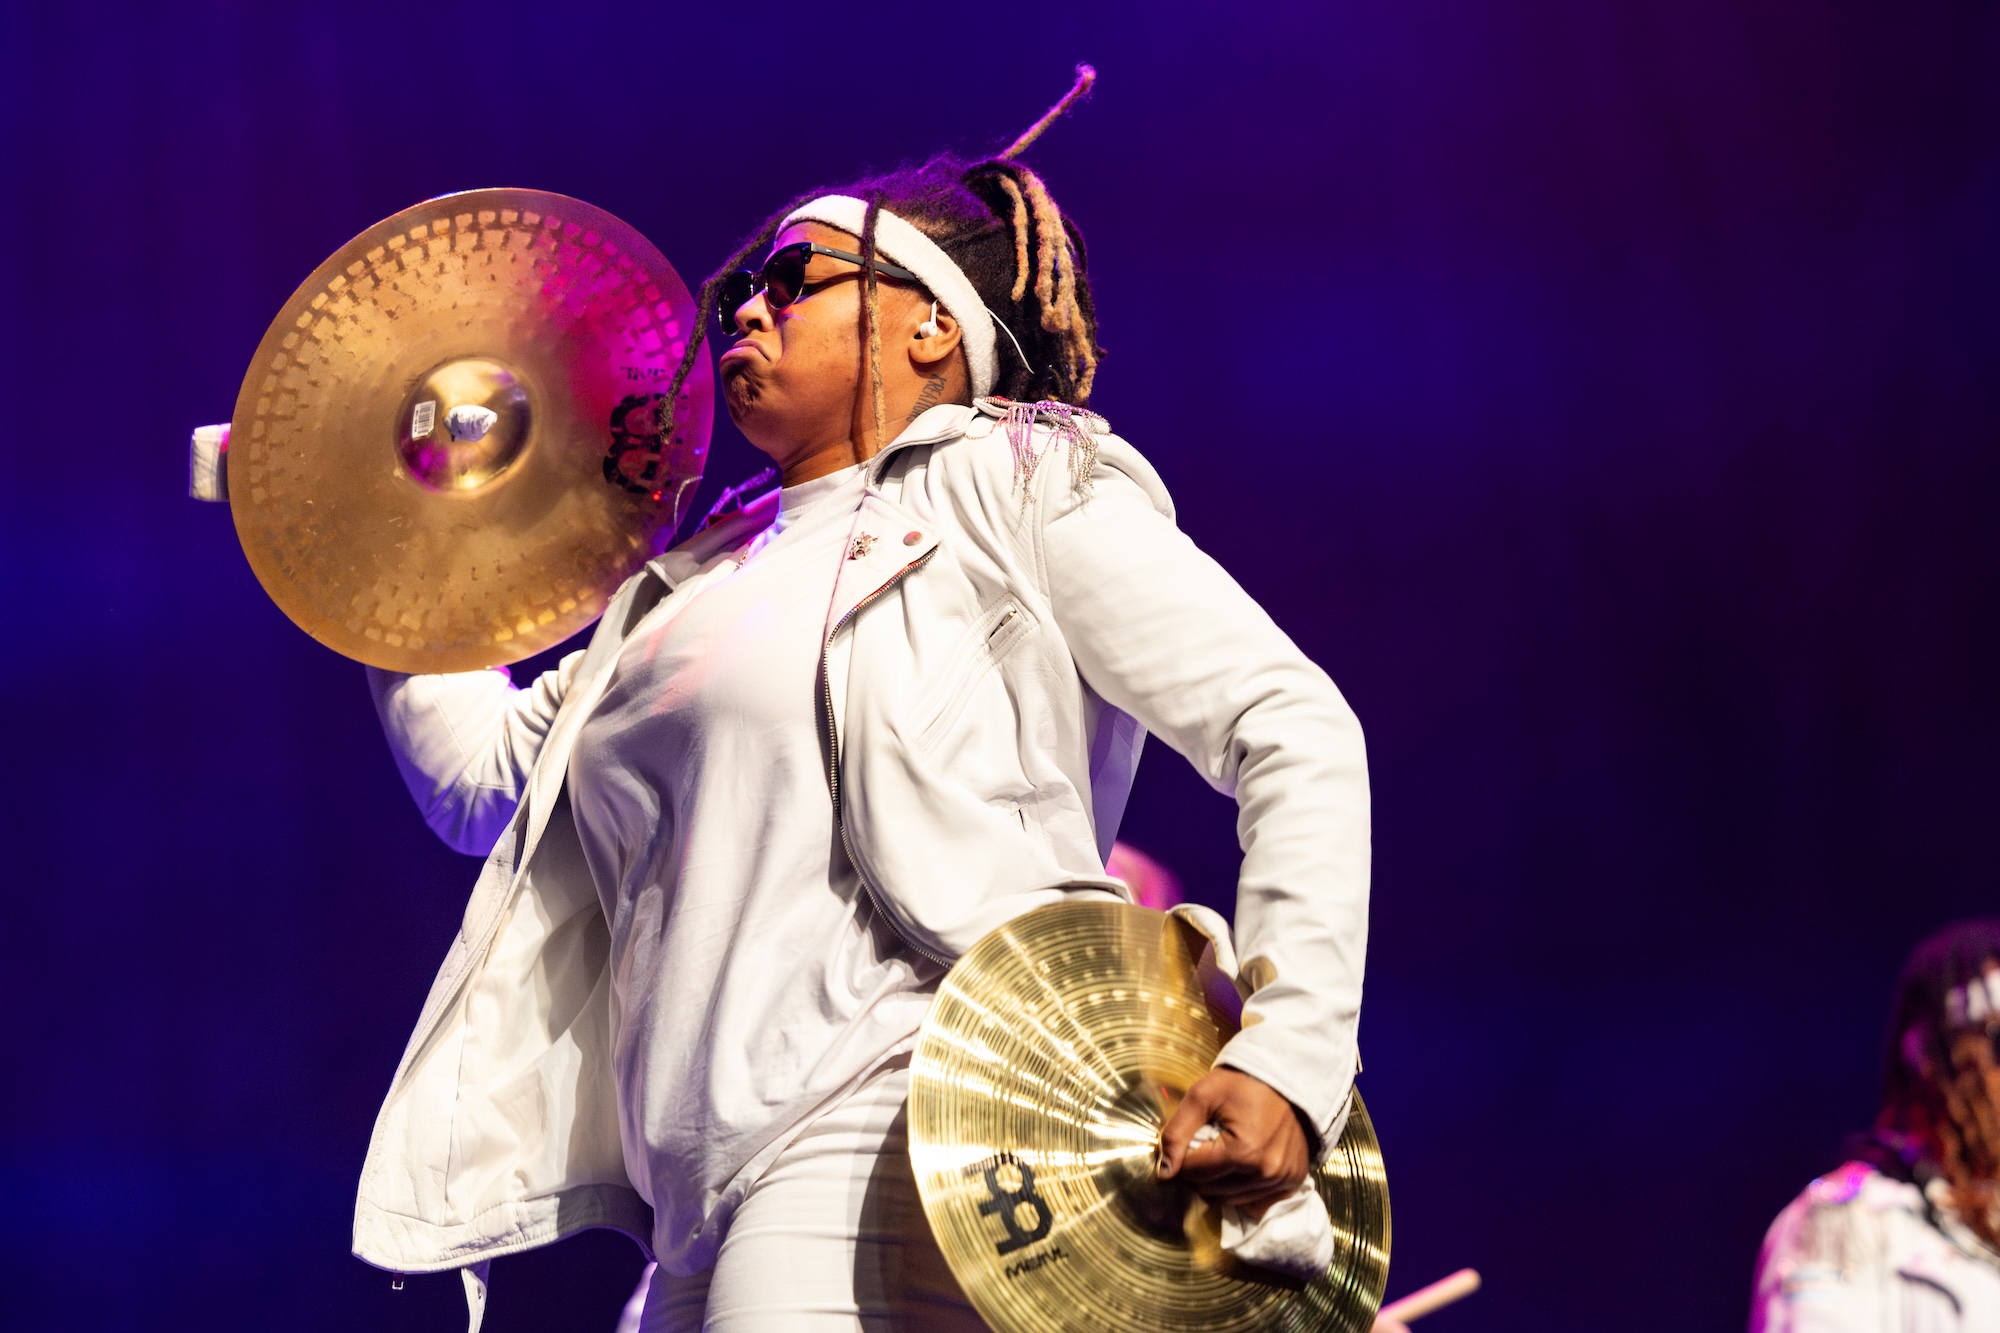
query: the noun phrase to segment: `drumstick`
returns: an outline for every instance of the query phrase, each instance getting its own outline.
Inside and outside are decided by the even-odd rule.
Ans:
[[[1481,1285],[1481,1277],[1475,1269],[1464,1268],[1380,1309],[1377,1318],[1387,1318],[1406,1323],[1433,1312],[1477,1291]]]

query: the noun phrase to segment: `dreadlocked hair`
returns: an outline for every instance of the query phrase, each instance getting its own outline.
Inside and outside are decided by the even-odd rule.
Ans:
[[[1899,978],[1883,1063],[1883,1102],[1876,1133],[1904,1137],[1930,1161],[1951,1191],[1953,1213],[1988,1246],[2000,1251],[2000,1059],[1996,1059],[1996,1043],[2000,1043],[2000,1014],[1989,1013],[1983,1026],[1953,1015],[1948,997],[2000,966],[2000,917],[1961,921],[1925,939],[1913,952]]]
[[[785,218],[804,203],[828,194],[845,194],[868,203],[860,251],[866,260],[860,334],[868,360],[864,383],[878,442],[885,442],[878,280],[874,266],[876,219],[885,209],[923,232],[959,266],[1002,330],[996,340],[997,372],[992,393],[1020,401],[1052,400],[1086,407],[1102,357],[1083,235],[1061,211],[1038,174],[1014,159],[1074,104],[1095,81],[1095,70],[1083,64],[1069,93],[999,155],[970,162],[948,153],[877,176],[799,195],[771,214],[699,288],[698,326],[705,331],[716,315],[719,293],[727,277],[773,243]],[[690,339],[667,395],[673,402],[704,347],[703,340]],[[962,323],[984,317],[979,311],[952,311]]]

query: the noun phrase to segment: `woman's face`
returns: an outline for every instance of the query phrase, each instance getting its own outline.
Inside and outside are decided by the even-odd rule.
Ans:
[[[737,313],[738,338],[719,358],[724,400],[734,420],[749,440],[783,467],[832,443],[856,439],[864,351],[860,331],[860,306],[864,289],[856,264],[815,254],[807,267],[805,293],[785,308],[773,311],[761,291]],[[906,285],[882,281],[878,285],[886,375],[891,369],[891,354],[929,312],[928,302]],[[821,223],[805,222],[788,227],[776,237],[773,249],[807,240],[859,254],[857,238]]]
[[[1964,1023],[1945,1034],[1952,1067],[1948,1077],[1980,1123],[1991,1152],[2000,1158],[2000,1015],[1993,1014],[1990,1004],[1971,1007]],[[2000,995],[2000,964],[1989,962],[1984,981],[1988,995]]]

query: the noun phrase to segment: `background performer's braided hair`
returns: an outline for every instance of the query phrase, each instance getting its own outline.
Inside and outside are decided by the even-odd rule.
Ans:
[[[2000,918],[1963,921],[1928,938],[1915,949],[1899,980],[1884,1058],[1884,1096],[1877,1132],[1907,1139],[1932,1161],[1953,1194],[1953,1213],[1989,1246],[2000,1251],[2000,1052],[2000,1015],[1989,1015],[1985,1024],[1951,1026],[1948,996],[2000,964]],[[1912,1056],[1919,1057],[1929,1072],[1914,1066]]]
[[[1096,73],[1085,64],[1070,92],[997,157],[971,162],[943,153],[917,166],[798,196],[771,214],[700,287],[697,325],[704,333],[714,319],[723,282],[771,245],[785,216],[808,201],[833,192],[861,198],[869,204],[861,242],[864,258],[874,258],[876,213],[884,208],[923,232],[957,263],[987,306],[1013,336],[996,338],[999,368],[993,393],[1019,401],[1054,400],[1085,407],[1102,357],[1083,238],[1034,172],[1014,159],[1088,90]],[[880,444],[887,442],[883,419],[877,274],[872,267],[865,270],[860,333],[869,361],[863,383]],[[673,401],[704,347],[704,341],[691,338],[667,395]],[[978,312],[953,312],[962,322],[984,317]]]

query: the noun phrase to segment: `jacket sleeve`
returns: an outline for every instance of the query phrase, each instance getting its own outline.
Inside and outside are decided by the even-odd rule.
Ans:
[[[568,654],[556,669],[543,673],[529,689],[516,689],[504,669],[433,675],[404,675],[370,667],[368,673],[375,704],[398,767],[427,824],[455,851],[482,856],[490,851],[513,816],[545,738],[584,653]]]
[[[1242,861],[1234,924],[1245,1002],[1242,1031],[1223,1048],[1219,1061],[1266,1082],[1300,1108],[1330,1146],[1339,1137],[1357,1064],[1356,1040],[1366,941],[1370,859],[1369,790],[1360,724],[1335,686],[1229,575],[1176,528],[1163,487],[1142,458],[1115,437],[1101,441],[1089,500],[1079,500],[1057,466],[1047,467],[1042,532],[1041,564],[1053,614],[1088,685],[1194,764],[1213,787],[1236,798]]]

